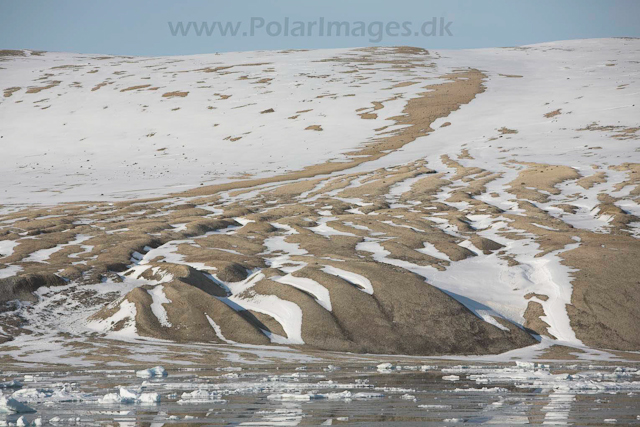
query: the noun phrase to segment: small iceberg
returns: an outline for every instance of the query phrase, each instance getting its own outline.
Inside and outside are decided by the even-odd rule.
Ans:
[[[159,378],[168,376],[168,374],[164,367],[160,366],[156,366],[156,367],[138,371],[136,371],[136,376],[140,378]]]

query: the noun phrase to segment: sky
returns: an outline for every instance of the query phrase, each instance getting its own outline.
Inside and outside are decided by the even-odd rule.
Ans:
[[[247,50],[336,48],[381,45],[407,45],[435,49],[453,49],[513,46],[560,40],[624,36],[640,37],[640,1],[636,0],[437,0],[366,0],[250,0],[246,1],[236,0],[108,0],[0,0],[0,49],[23,49],[129,55],[177,55]],[[220,30],[227,28],[224,36]]]

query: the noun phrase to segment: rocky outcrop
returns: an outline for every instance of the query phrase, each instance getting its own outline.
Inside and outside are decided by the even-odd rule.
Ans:
[[[58,286],[66,284],[64,279],[54,274],[26,274],[7,278],[0,279],[0,303],[14,300],[33,301],[37,301],[37,298],[32,294],[41,287]]]

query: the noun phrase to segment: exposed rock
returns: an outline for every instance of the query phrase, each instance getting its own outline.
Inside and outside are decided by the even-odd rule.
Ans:
[[[5,302],[17,299],[27,301],[35,301],[38,299],[32,294],[41,287],[60,286],[66,284],[65,280],[58,276],[53,274],[26,274],[7,278],[0,279],[0,302]]]

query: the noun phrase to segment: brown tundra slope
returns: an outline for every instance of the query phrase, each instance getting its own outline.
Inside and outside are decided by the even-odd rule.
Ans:
[[[1,57],[7,84],[0,107],[0,132],[9,145],[23,141],[2,168],[6,202],[0,212],[0,335],[11,352],[27,337],[56,337],[75,349],[106,337],[132,341],[144,336],[179,343],[283,345],[343,352],[428,355],[495,354],[537,344],[541,349],[554,343],[587,352],[593,349],[640,351],[639,313],[640,159],[638,139],[638,40],[598,40],[461,52],[435,52],[412,48],[383,48],[334,51],[249,53],[172,58],[125,58],[42,53]],[[26,119],[49,128],[50,139],[23,124]],[[115,127],[89,126],[100,117],[113,120]]]

